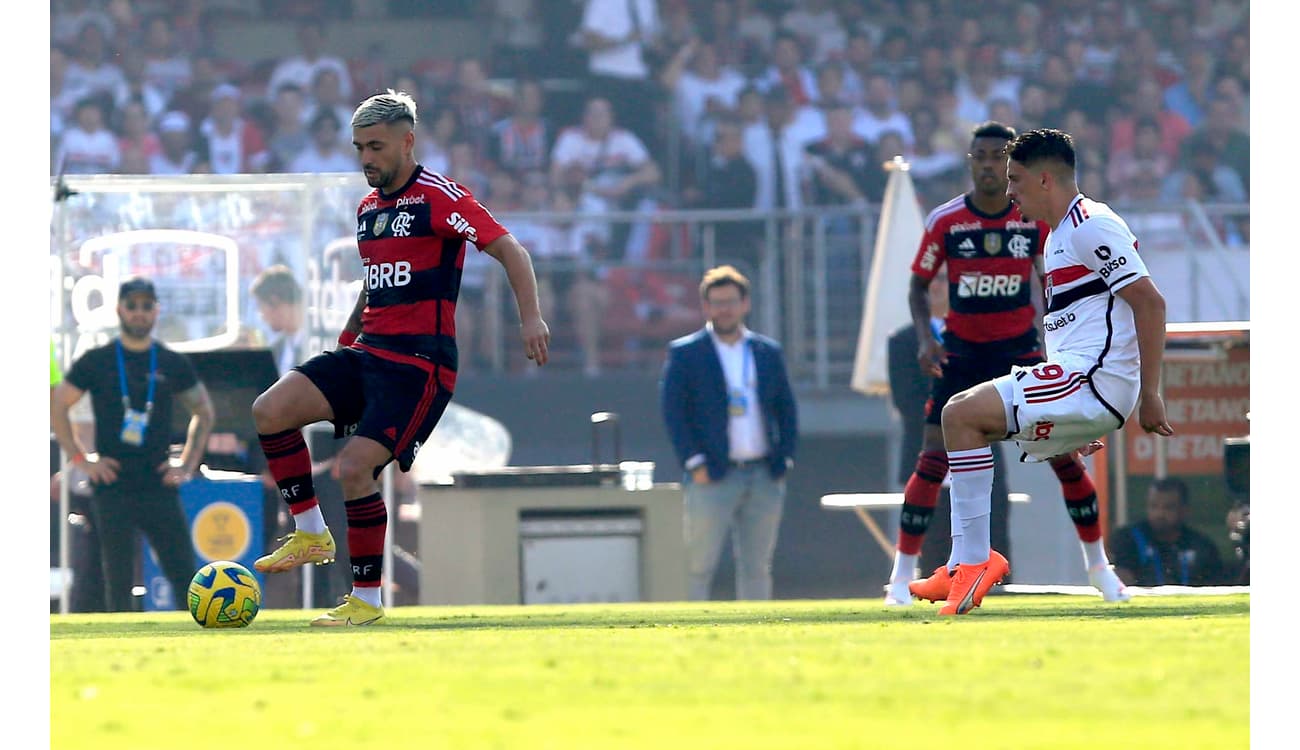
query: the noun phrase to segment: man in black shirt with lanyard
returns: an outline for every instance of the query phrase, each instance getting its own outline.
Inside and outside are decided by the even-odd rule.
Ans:
[[[177,489],[197,471],[215,417],[210,399],[188,358],[152,338],[159,312],[156,290],[149,279],[133,278],[120,284],[117,306],[121,334],[106,345],[88,351],[73,364],[51,396],[51,424],[62,450],[85,472],[93,488],[91,515],[100,540],[108,611],[133,610],[132,589],[138,543],[136,530],[146,536],[173,590],[176,607],[185,607],[185,593],[197,564]],[[69,422],[69,409],[87,392],[92,396],[97,454],[85,454]],[[168,458],[173,413],[177,400],[191,415],[184,445],[177,463]]]

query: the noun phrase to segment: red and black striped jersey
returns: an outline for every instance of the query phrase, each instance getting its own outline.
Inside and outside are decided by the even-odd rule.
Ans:
[[[1015,203],[999,215],[983,214],[971,202],[968,194],[963,194],[934,209],[927,218],[924,234],[912,266],[912,272],[928,282],[947,264],[949,313],[946,318],[945,345],[954,336],[965,342],[984,344],[1032,339],[1031,349],[1038,349],[1031,279],[1037,274],[1036,259],[1041,257],[1049,227],[1043,222],[1026,221]]]
[[[362,317],[362,332],[355,345],[379,355],[413,355],[456,370],[455,316],[467,241],[481,250],[507,232],[465,187],[442,175],[417,165],[408,183],[389,196],[377,188],[362,200],[358,209],[357,239],[367,298]]]

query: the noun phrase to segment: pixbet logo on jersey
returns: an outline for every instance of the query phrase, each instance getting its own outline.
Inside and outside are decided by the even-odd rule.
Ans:
[[[959,278],[957,293],[960,298],[1002,296],[1013,296],[1019,293],[1022,283],[1022,276],[1015,274],[964,274]]]

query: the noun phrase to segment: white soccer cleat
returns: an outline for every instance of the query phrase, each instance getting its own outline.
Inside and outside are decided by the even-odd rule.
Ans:
[[[908,581],[892,581],[885,586],[884,604],[888,607],[896,607],[911,606],[913,603]]]
[[[1114,571],[1113,566],[1105,565],[1097,565],[1088,570],[1089,583],[1100,591],[1105,602],[1128,602],[1131,598],[1131,594],[1122,581]]]

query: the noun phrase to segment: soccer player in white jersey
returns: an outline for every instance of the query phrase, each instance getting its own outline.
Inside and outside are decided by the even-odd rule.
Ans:
[[[1165,331],[1165,303],[1138,253],[1138,242],[1123,220],[1107,206],[1082,195],[1077,187],[1073,139],[1059,130],[1041,129],[1021,134],[1008,145],[1008,194],[1027,220],[1045,220],[1052,228],[1044,250],[1048,305],[1044,321],[1047,361],[1031,367],[1014,367],[1010,373],[957,394],[942,410],[942,426],[952,476],[951,497],[957,527],[952,530],[958,565],[942,615],[965,615],[980,604],[986,592],[1009,571],[1003,557],[991,554],[989,518],[993,470],[991,442],[1014,439],[1023,451],[1022,461],[1042,461],[1073,451],[1085,456],[1103,447],[1098,438],[1121,427],[1136,408],[1142,429],[1160,436],[1173,435],[1159,390]],[[1099,589],[1102,575],[1115,576],[1107,563],[1104,570],[1090,571],[1090,579]]]

